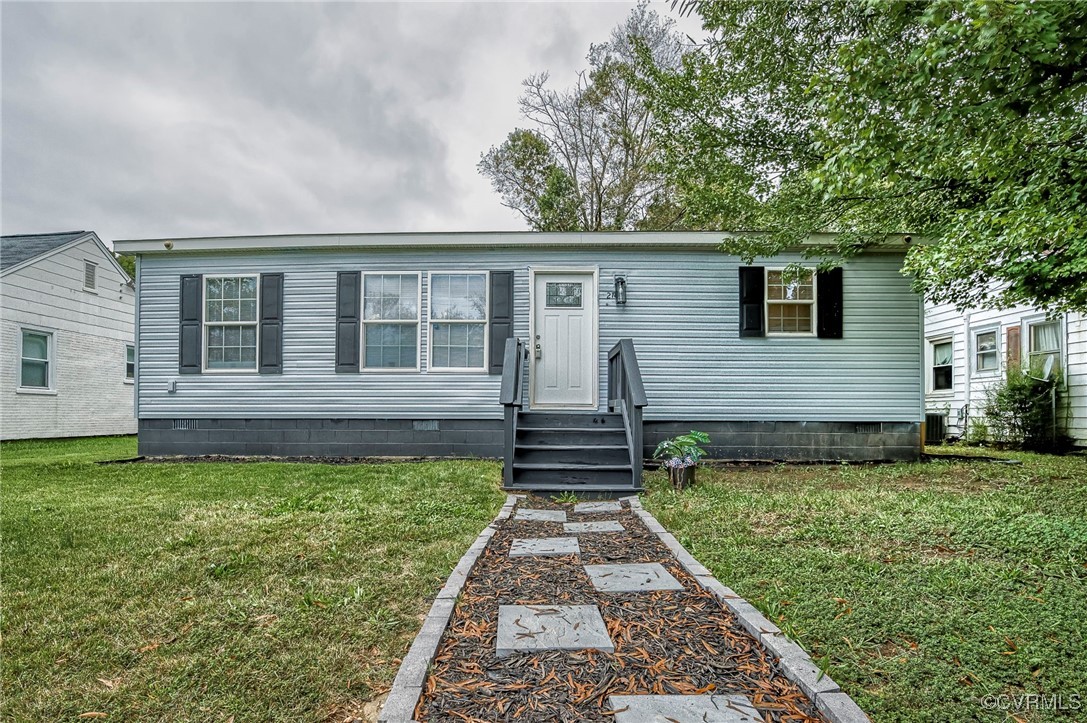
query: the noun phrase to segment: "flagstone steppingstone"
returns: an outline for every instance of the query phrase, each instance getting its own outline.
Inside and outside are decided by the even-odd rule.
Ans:
[[[615,649],[598,607],[594,605],[500,605],[498,612],[496,655],[500,659],[521,652],[534,652],[558,650],[568,651],[594,649],[610,653]]]
[[[515,539],[511,542],[509,557],[529,557],[533,556],[540,557],[575,555],[580,555],[579,539],[575,537],[553,537],[551,538]]]
[[[619,723],[648,721],[706,723],[786,719],[802,723],[870,723],[862,710],[796,645],[740,596],[720,583],[633,497],[627,497],[618,512],[575,512],[575,506],[533,498],[507,507],[472,547],[480,553],[466,580],[456,571],[439,597],[441,620],[427,621],[402,664],[380,722],[403,723],[450,718],[524,720],[577,720]],[[598,515],[565,524],[559,538],[556,524],[564,511],[570,515]],[[641,585],[676,584],[664,592],[642,592]],[[426,655],[411,656],[415,648],[427,648]],[[578,554],[561,554],[575,545]]]
[[[626,530],[618,521],[595,521],[588,522],[564,523],[563,528],[564,533],[569,534],[590,533],[622,532]]]
[[[609,701],[616,723],[760,723],[763,718],[744,695],[611,695]]]
[[[555,522],[565,523],[567,519],[566,512],[562,510],[552,510],[524,508],[516,511],[514,518],[515,520],[526,521]]]
[[[682,590],[684,586],[659,563],[629,563],[627,564],[609,564],[585,565],[584,568],[596,590],[603,592],[634,592],[668,590]]]
[[[598,513],[613,513],[622,511],[622,504],[618,501],[594,501],[590,502],[584,502],[575,504],[573,512],[577,514]]]

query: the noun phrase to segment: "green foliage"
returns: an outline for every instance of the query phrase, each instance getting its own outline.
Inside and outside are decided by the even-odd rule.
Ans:
[[[699,484],[680,495],[673,494],[664,473],[647,474],[644,504],[707,567],[812,653],[817,664],[876,721],[1003,721],[1007,712],[979,708],[982,697],[1009,692],[1050,695],[1061,691],[1087,691],[1087,647],[1082,644],[1087,618],[1087,459],[985,450],[984,455],[1015,459],[1022,464],[952,461],[886,465],[705,468],[699,471]],[[1025,720],[1059,719],[1055,713]],[[1065,711],[1068,721],[1083,714]]]
[[[267,463],[128,464],[100,465],[96,461],[136,456],[136,439],[130,437],[0,443],[3,504],[0,508],[0,576],[4,583],[0,670],[0,719],[15,721],[75,721],[84,712],[99,711],[122,721],[208,720],[313,721],[354,719],[365,701],[387,689],[431,599],[461,555],[501,506],[499,467],[492,462],[350,465]]]
[[[705,454],[705,450],[699,445],[710,443],[710,439],[706,433],[692,429],[690,433],[662,441],[653,452],[653,459],[680,460],[684,463],[676,466],[690,466],[696,464]]]
[[[1036,451],[1052,451],[1062,446],[1057,414],[1061,387],[1059,374],[1045,380],[1034,373],[1012,369],[1006,379],[987,388],[983,411],[988,429],[994,441]]]
[[[905,268],[928,299],[966,306],[996,306],[1024,303],[1054,310],[1087,309],[1087,2],[1024,3],[1011,0],[918,0],[911,2],[856,2],[852,0],[797,0],[789,3],[734,0],[693,4],[712,36],[677,69],[662,68],[645,53],[639,66],[640,88],[658,122],[653,130],[662,146],[662,167],[677,190],[691,224],[769,233],[728,240],[725,249],[748,258],[779,253],[818,231],[840,232],[833,249],[808,249],[828,262],[888,241],[888,232],[909,232],[926,241],[909,252]]]
[[[539,231],[618,230],[672,228],[681,218],[670,187],[654,164],[659,151],[650,131],[655,121],[631,81],[631,71],[636,55],[634,38],[661,67],[675,67],[682,47],[671,21],[660,17],[642,2],[604,43],[592,45],[587,57],[589,66],[570,89],[558,91],[549,88],[549,75],[542,72],[525,79],[520,104],[522,115],[535,126],[531,129],[515,129],[502,144],[483,153],[477,170],[488,178],[506,206],[519,212],[531,228]]]
[[[135,255],[129,255],[115,254],[115,257],[118,263],[134,281],[136,274],[135,263],[136,265]]]
[[[578,496],[574,492],[567,490],[558,495],[552,496],[552,501],[561,504],[576,504],[578,501]]]

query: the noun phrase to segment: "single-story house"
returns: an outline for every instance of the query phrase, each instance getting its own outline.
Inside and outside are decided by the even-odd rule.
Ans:
[[[136,432],[133,398],[135,370],[134,320],[135,292],[133,281],[94,232],[76,231],[59,233],[3,236],[0,240],[0,387],[3,391],[0,440],[128,434]]]
[[[805,257],[798,251],[749,264],[718,250],[724,234],[696,232],[552,233],[546,232],[305,235],[119,241],[116,249],[137,256],[137,409],[141,455],[233,454],[351,456],[416,455],[506,457],[506,486],[538,489],[574,483],[589,487],[638,486],[643,460],[663,438],[698,428],[711,436],[710,455],[727,458],[781,460],[912,460],[920,454],[923,405],[921,358],[922,303],[900,271],[905,247],[861,254],[832,271],[793,277],[784,267]]]
[[[1007,378],[1009,371],[1025,369],[1041,375],[1049,359],[1049,372],[1059,379],[1060,405],[1057,416],[1060,428],[1079,446],[1087,447],[1087,315],[1074,312],[1052,315],[1024,305],[998,310],[959,310],[952,304],[927,304],[925,311],[925,403],[930,441],[937,441],[942,437],[969,437],[985,433],[984,409],[987,392],[994,384]]]

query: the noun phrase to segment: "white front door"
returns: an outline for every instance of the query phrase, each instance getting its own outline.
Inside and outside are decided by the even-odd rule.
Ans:
[[[566,272],[539,271],[534,273],[532,305],[533,309],[531,341],[529,352],[532,362],[532,407],[537,408],[595,408],[597,400],[595,331],[596,311],[595,277],[593,272]]]

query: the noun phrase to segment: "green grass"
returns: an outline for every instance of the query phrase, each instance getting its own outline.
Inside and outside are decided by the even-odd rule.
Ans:
[[[999,454],[1022,465],[975,461],[868,466],[701,469],[697,486],[681,494],[672,493],[660,472],[650,476],[646,506],[720,579],[750,601],[809,650],[821,666],[878,721],[1009,720],[1005,712],[982,707],[984,695],[1035,693],[1079,700],[1080,709],[1049,711],[1011,710],[1020,720],[1083,719],[1087,702],[1087,458]]]
[[[133,438],[104,438],[95,440],[5,443],[0,448],[3,606],[2,711],[3,720],[72,720],[84,712],[101,711],[112,720],[305,721],[340,720],[389,684],[433,596],[456,561],[501,505],[499,466],[492,462],[468,462],[341,466],[284,463],[96,465],[95,460],[135,456]]]

